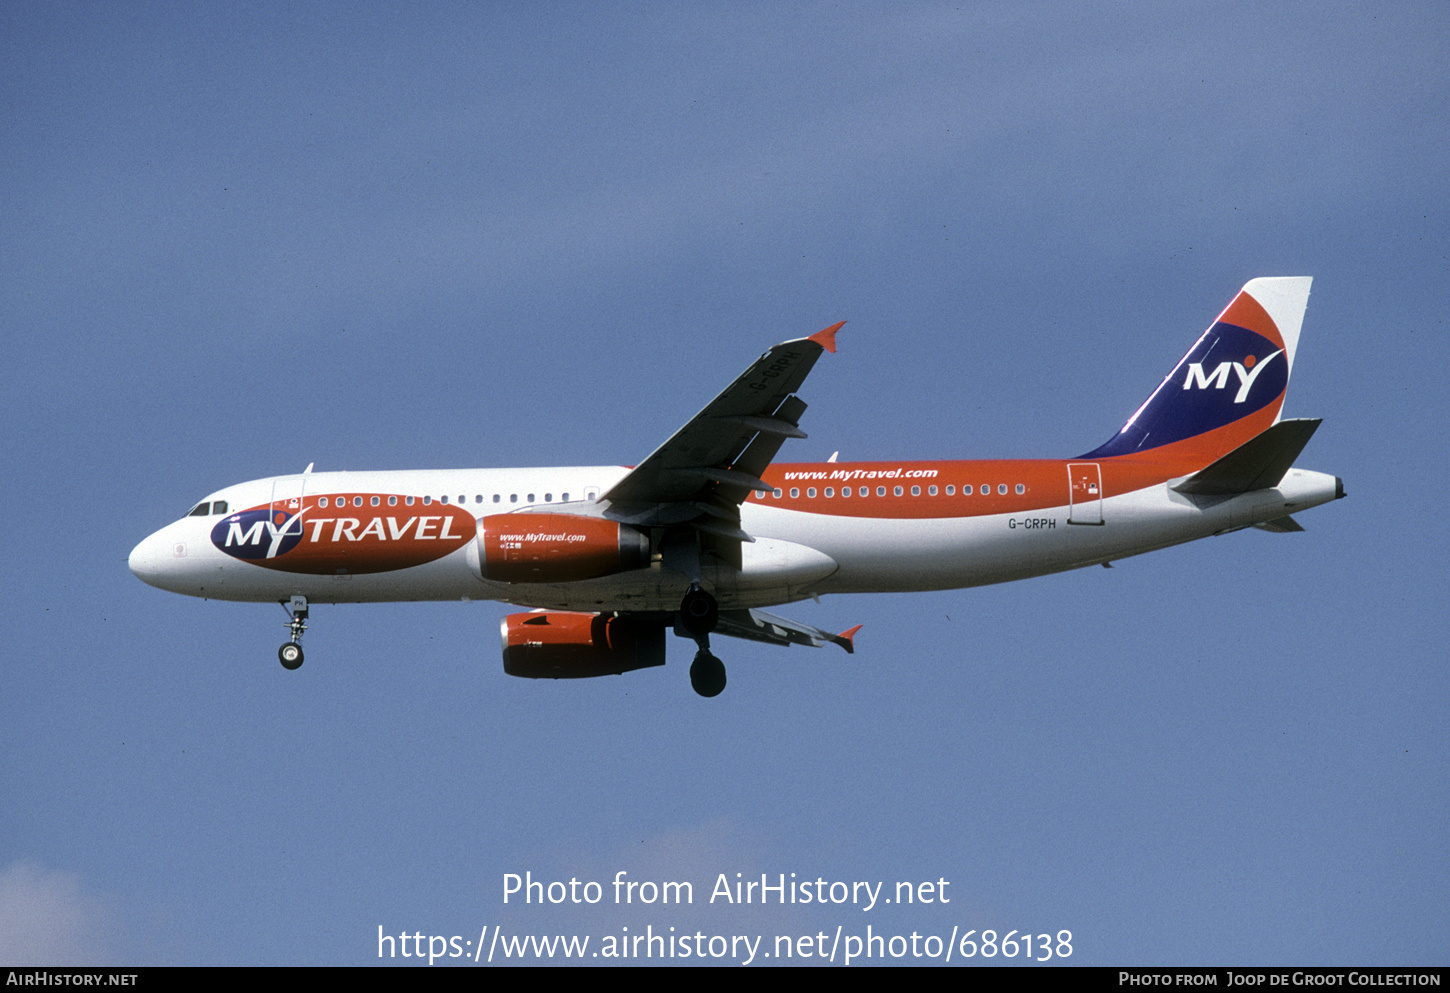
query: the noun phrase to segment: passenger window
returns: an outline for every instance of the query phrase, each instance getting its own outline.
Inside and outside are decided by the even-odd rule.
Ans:
[[[899,485],[893,487],[893,494],[898,497],[903,496],[903,488]]]
[[[326,496],[319,499],[318,504],[319,508],[327,508],[329,505],[329,500]]]
[[[353,499],[353,506],[360,507],[364,504],[361,496],[355,496]]]
[[[552,501],[552,493],[545,493],[544,498],[544,502],[548,503]]]
[[[1020,495],[1024,493],[1025,488],[1024,485],[1019,483],[1015,487],[1015,492]]]
[[[466,504],[466,494],[460,494],[457,499],[458,504]]]
[[[381,500],[379,496],[374,495],[370,499],[370,505],[375,507],[380,505]]]
[[[396,506],[397,502],[397,495],[390,495],[388,498],[388,506]]]
[[[886,494],[886,488],[883,486],[878,486],[876,490],[876,495],[879,497],[884,497]]]
[[[561,501],[566,503],[569,502],[569,496],[568,492],[561,493]]]
[[[812,487],[807,489],[807,498],[815,498],[817,493],[816,488]]]
[[[834,488],[827,487],[824,492],[825,497],[830,498],[834,497]]]
[[[915,497],[920,495],[920,486],[912,486],[911,491],[911,495]]]
[[[843,487],[841,490],[841,494],[843,498],[849,498],[852,494],[852,489],[849,487]]]
[[[973,491],[973,488],[971,484],[965,484],[962,488],[962,495],[972,495]]]
[[[482,504],[484,501],[483,494],[475,494],[475,504]]]
[[[935,484],[928,487],[928,493],[930,496],[934,496],[938,495],[938,488]]]
[[[532,493],[528,493],[528,503],[533,504],[535,501],[535,495]]]
[[[945,489],[945,495],[951,496],[955,495],[955,485],[947,485]],[[964,487],[964,493],[966,492]]]
[[[510,503],[518,503],[518,494],[510,494]]]
[[[772,492],[772,496],[778,499],[782,497],[783,491],[779,488],[775,488]]]
[[[425,495],[422,499],[423,505],[426,506],[431,505],[432,499],[431,495]]]
[[[1005,495],[1008,491],[1007,484],[998,484],[998,495]]]
[[[415,497],[411,495],[407,495],[409,496],[405,496],[405,505],[410,506],[414,505]]]
[[[445,494],[440,497],[440,502],[445,505],[449,503],[449,496]],[[425,503],[427,502],[427,498],[425,498]]]

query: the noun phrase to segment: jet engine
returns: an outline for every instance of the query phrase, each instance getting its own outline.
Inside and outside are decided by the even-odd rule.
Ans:
[[[665,629],[662,623],[650,623],[618,615],[568,612],[533,612],[508,615],[501,624],[504,669],[507,674],[529,678],[578,678],[616,674],[665,664]]]
[[[650,565],[649,536],[626,525],[604,519],[561,514],[521,513],[485,516],[476,525],[480,574],[486,580],[515,583],[549,583],[588,580]]]

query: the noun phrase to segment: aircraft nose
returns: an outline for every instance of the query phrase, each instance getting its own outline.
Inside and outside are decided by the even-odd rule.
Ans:
[[[150,585],[164,588],[163,579],[166,570],[175,552],[163,531],[158,531],[140,542],[131,552],[128,558],[129,569],[135,576]]]
[[[155,568],[150,547],[153,543],[149,537],[138,544],[131,552],[128,558],[128,566],[133,575],[142,580],[149,582]]]

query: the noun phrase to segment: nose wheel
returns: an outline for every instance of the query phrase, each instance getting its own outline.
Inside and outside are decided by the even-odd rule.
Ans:
[[[304,658],[303,650],[299,644],[290,640],[279,648],[278,657],[283,667],[289,670],[295,670],[303,664]]]
[[[309,612],[306,598],[302,596],[293,596],[289,601],[281,603],[289,616],[288,624],[292,638],[278,649],[278,657],[283,667],[289,670],[295,670],[303,664],[304,656],[300,641],[305,630]]]

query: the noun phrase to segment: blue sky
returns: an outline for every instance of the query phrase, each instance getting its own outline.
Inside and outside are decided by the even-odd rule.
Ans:
[[[3,568],[6,693],[0,695],[0,960],[204,964],[376,963],[377,931],[453,935],[677,929],[710,933],[1073,931],[1075,964],[1444,964],[1448,953],[1446,543],[1437,501],[1446,481],[1447,11],[1439,4],[389,5],[18,4],[0,11],[0,369],[10,533]],[[850,320],[805,387],[807,432],[782,460],[1071,457],[1107,439],[1246,280],[1263,274],[1316,277],[1285,414],[1326,419],[1298,464],[1343,476],[1350,498],[1303,515],[1306,534],[1239,533],[1083,572],[964,592],[829,598],[781,612],[836,631],[862,622],[856,655],[725,642],[731,686],[714,702],[692,694],[682,640],[665,668],[600,680],[525,682],[502,674],[495,603],[317,607],[299,672],[276,665],[285,618],[276,607],[180,599],[141,584],[124,567],[132,545],[222,485],[296,470],[636,463],[772,343]],[[720,873],[843,880],[950,880],[950,905],[727,908],[704,899]],[[504,874],[693,881],[691,907],[504,907]]]

